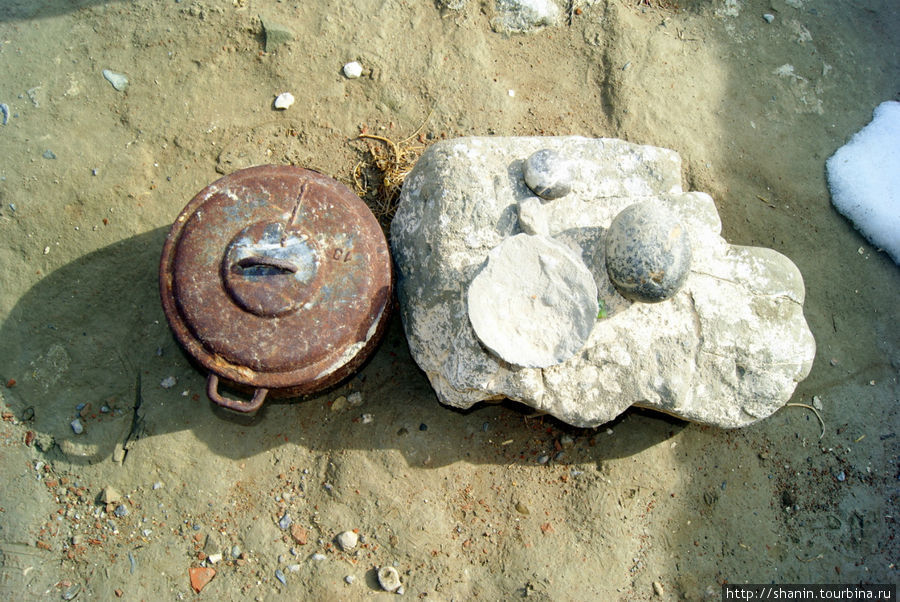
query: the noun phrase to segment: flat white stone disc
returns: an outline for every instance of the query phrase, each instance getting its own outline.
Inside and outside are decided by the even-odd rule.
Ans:
[[[519,234],[504,241],[491,251],[486,264],[471,283],[468,292],[468,316],[478,338],[489,350],[504,360],[522,367],[544,368],[561,363],[581,350],[598,318],[598,291],[592,275],[578,253],[551,238],[539,235]]]

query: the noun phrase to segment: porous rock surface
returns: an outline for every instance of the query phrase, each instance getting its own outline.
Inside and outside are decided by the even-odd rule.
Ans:
[[[391,230],[402,318],[413,358],[427,375],[441,403],[465,409],[482,400],[514,399],[576,426],[595,426],[611,420],[632,404],[653,408],[691,420],[724,427],[738,427],[765,418],[784,404],[811,368],[816,346],[803,315],[804,288],[801,274],[790,260],[771,249],[730,245],[720,236],[721,224],[713,200],[703,192],[682,192],[680,158],[674,151],[609,139],[527,137],[523,138],[462,138],[440,142],[428,148],[406,179]],[[556,364],[543,367],[521,366],[482,345],[470,321],[469,288],[485,267],[491,251],[509,238],[522,234],[551,238],[579,255],[593,277],[602,308],[583,346]],[[680,291],[660,303],[637,303],[619,295],[606,273],[604,234],[615,216],[629,205],[652,200],[673,213],[688,232],[692,251],[691,269]],[[540,149],[552,149],[570,158],[571,193],[551,201],[536,197],[523,180],[523,162]],[[535,319],[526,310],[520,320]]]

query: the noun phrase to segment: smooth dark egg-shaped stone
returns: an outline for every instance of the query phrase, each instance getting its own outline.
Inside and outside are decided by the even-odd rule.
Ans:
[[[673,296],[680,289],[688,275],[691,263],[691,246],[687,232],[676,216],[657,201],[646,201],[628,206],[614,218],[606,234],[606,267],[610,279],[620,294],[632,300],[648,303],[660,302]]]
[[[563,197],[571,191],[571,179],[570,164],[568,160],[555,150],[543,149],[532,154],[525,162],[523,169],[524,180],[527,185],[536,195],[549,200]]]

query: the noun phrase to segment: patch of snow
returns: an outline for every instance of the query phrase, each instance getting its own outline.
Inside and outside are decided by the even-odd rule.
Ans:
[[[896,264],[900,265],[900,101],[887,101],[878,106],[873,113],[873,120],[853,136],[849,142],[840,148],[826,161],[826,171],[833,204],[838,211],[850,220],[859,231],[874,245],[886,251]]]

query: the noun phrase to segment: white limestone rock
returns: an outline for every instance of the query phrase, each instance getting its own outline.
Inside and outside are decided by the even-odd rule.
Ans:
[[[554,0],[496,0],[496,15],[491,22],[492,27],[496,32],[509,34],[514,33],[532,33],[549,26],[557,25],[560,21],[562,12]]]
[[[401,314],[412,355],[428,376],[440,402],[465,409],[482,400],[511,398],[578,426],[596,426],[614,418],[632,404],[653,408],[688,419],[725,427],[743,426],[767,416],[783,405],[811,368],[816,346],[802,313],[804,290],[800,273],[789,259],[769,249],[732,246],[719,236],[721,225],[712,199],[704,193],[681,191],[679,157],[674,151],[609,139],[533,138],[464,138],[440,142],[428,148],[406,180],[392,228],[392,249],[398,268]],[[500,343],[483,343],[474,326],[471,287],[494,248],[524,232],[549,237],[580,256],[583,266],[592,276],[607,317],[595,319],[583,344],[576,338],[552,366],[543,362],[518,364]],[[692,250],[691,268],[683,285],[670,299],[654,304],[634,302],[621,296],[607,278],[604,236],[613,218],[626,207],[640,201],[653,201],[674,214],[687,232]],[[523,180],[523,163],[534,152],[548,147],[570,158],[571,193],[549,202],[535,196]],[[513,263],[506,272],[529,273]],[[515,329],[515,320],[508,320],[499,329]]]

